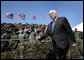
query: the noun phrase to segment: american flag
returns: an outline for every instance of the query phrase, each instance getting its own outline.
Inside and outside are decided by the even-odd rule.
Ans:
[[[18,18],[25,19],[25,15],[21,13],[18,15]]]
[[[6,17],[12,19],[13,19],[13,14],[11,13],[6,13]]]
[[[34,21],[35,19],[36,21],[36,16],[35,15],[32,17]]]

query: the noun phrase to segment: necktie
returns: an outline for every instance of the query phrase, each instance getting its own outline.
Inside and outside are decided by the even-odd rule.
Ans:
[[[55,22],[56,21],[53,21],[52,24],[52,31],[53,33]]]

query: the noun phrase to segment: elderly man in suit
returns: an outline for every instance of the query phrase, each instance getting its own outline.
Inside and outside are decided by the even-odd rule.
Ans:
[[[69,40],[70,40],[71,43],[74,48],[77,44],[76,43],[76,42],[73,32],[67,19],[65,18],[67,17],[57,17],[57,12],[54,10],[50,10],[49,14],[51,19],[54,21],[51,21],[48,25],[48,27],[46,33],[44,35],[38,36],[35,38],[38,40],[42,40],[49,36],[51,36],[52,41],[53,45],[54,52],[55,54],[55,58],[58,59],[66,59],[66,55],[69,48]],[[68,38],[69,38],[69,39],[68,39]]]

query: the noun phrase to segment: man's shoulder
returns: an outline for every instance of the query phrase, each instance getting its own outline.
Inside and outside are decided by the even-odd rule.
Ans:
[[[63,19],[67,17],[65,17],[56,17],[59,19]]]
[[[67,18],[65,17],[58,17],[58,20],[61,21],[67,21]]]
[[[61,21],[67,18],[65,17],[56,17],[58,18],[56,19]],[[52,20],[48,25],[49,27],[52,23]]]

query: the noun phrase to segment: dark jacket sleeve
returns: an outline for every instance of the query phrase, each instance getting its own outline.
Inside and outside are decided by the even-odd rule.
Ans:
[[[65,16],[63,19],[63,25],[69,36],[69,41],[70,39],[71,44],[76,43],[76,42],[73,31],[72,30],[68,21]]]
[[[46,38],[50,35],[50,31],[49,24],[45,34],[41,35],[41,38],[38,40],[42,40]]]

